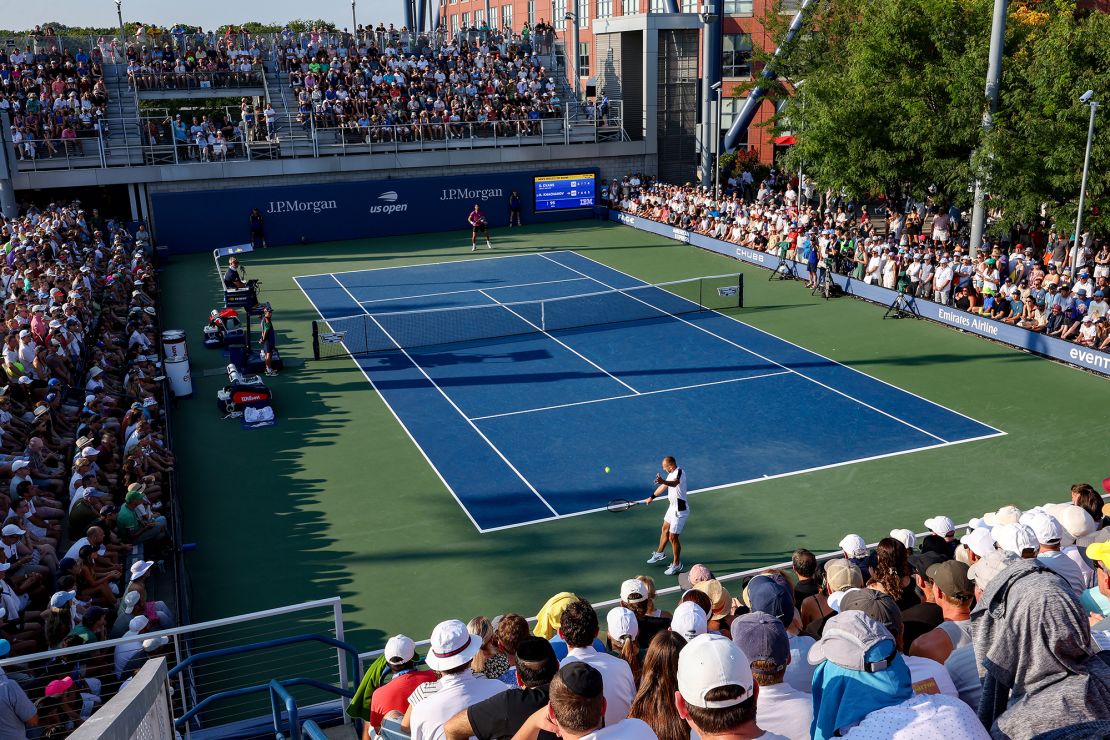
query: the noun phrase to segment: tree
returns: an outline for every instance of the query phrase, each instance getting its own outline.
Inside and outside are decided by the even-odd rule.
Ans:
[[[1015,3],[1008,19],[1000,107],[992,134],[984,137],[981,127],[993,1],[987,0],[823,0],[813,11],[804,34],[776,65],[786,81],[806,81],[792,96],[783,84],[772,85],[770,96],[787,101],[773,121],[777,131],[792,130],[799,140],[782,164],[792,169],[804,161],[806,173],[824,187],[841,188],[853,194],[906,192],[922,198],[928,191],[967,208],[974,178],[971,160],[986,173],[992,206],[1004,214],[1000,227],[1031,218],[1045,202],[1053,213],[1075,207],[1086,132],[1086,107],[1078,103],[1078,95],[1088,88],[1110,101],[1110,18],[1101,13],[1079,14],[1073,0],[1047,0],[1035,7]],[[1105,141],[1095,150],[1088,200],[1096,207],[1110,180],[1110,141]],[[778,16],[776,7],[765,23],[780,37],[789,18]],[[1108,214],[1096,213],[1097,223],[1105,227]]]

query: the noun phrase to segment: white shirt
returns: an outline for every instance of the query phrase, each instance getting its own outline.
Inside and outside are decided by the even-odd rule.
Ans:
[[[135,639],[131,642],[119,644],[114,649],[114,663],[115,673],[117,677],[122,677],[125,666],[134,655],[142,650],[142,643],[145,638],[138,634],[128,631],[123,637],[133,636]]]
[[[942,694],[958,699],[959,694],[949,674],[942,664],[930,659],[918,656],[903,655],[904,660],[910,670],[911,678],[915,693],[933,693],[932,688],[924,683],[931,679],[935,681],[937,690]]]
[[[979,721],[976,713],[961,701],[940,695],[916,695],[901,703],[872,712],[861,722],[843,735],[846,740],[918,740],[922,738],[942,738],[946,740],[987,740],[990,736]]]
[[[1045,551],[1038,554],[1037,559],[1038,563],[1052,570],[1066,580],[1077,598],[1086,588],[1086,583],[1082,572],[1073,560],[1060,551]]]
[[[605,712],[605,722],[607,726],[616,724],[628,716],[629,709],[636,692],[636,688],[631,670],[627,662],[610,654],[597,652],[593,647],[570,648],[566,657],[561,662],[561,666],[576,661],[582,661],[599,671],[602,675],[605,699],[607,704]]]
[[[812,690],[812,680],[816,667],[808,662],[809,649],[817,642],[813,638],[807,635],[789,635],[791,661],[786,670],[784,682],[795,690],[809,694]]]
[[[410,719],[412,740],[445,740],[444,726],[447,721],[458,713],[483,700],[508,689],[509,685],[497,680],[476,677],[469,669],[458,674],[442,676],[437,683],[439,687],[435,693],[413,707]]]
[[[758,692],[756,717],[758,726],[766,731],[776,733],[792,740],[809,740],[812,717],[812,699],[810,695],[799,691],[784,683],[774,685],[760,686]]]
[[[579,740],[656,740],[657,736],[648,724],[642,720],[635,718],[626,718],[612,725],[607,725],[583,736]]]
[[[675,470],[667,474],[666,481],[671,482],[677,481],[679,485],[673,486],[669,486],[667,490],[667,496],[670,508],[676,511],[678,510],[678,500],[687,501],[687,480],[683,470],[676,466]],[[689,513],[688,502],[684,512]]]

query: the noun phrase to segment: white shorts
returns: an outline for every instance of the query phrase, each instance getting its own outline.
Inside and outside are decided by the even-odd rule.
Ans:
[[[677,535],[681,533],[689,516],[689,511],[679,512],[676,508],[672,507],[667,510],[664,519],[664,523],[668,524],[670,533]]]

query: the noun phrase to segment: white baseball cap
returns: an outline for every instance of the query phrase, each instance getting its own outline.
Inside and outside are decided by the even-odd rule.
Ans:
[[[14,536],[21,536],[26,532],[15,524],[9,524],[4,526],[2,530],[0,530],[0,534],[5,537]]]
[[[990,529],[983,527],[974,529],[960,538],[960,542],[973,552],[980,558],[984,558],[996,549],[995,544],[995,540]]]
[[[150,620],[146,616],[140,615],[132,618],[128,623],[129,631],[136,634],[139,633],[150,624]]]
[[[924,525],[933,533],[941,537],[945,537],[950,533],[954,532],[955,528],[954,522],[948,516],[938,515],[925,520]]]
[[[384,650],[384,654],[387,662],[394,665],[404,664],[412,660],[415,655],[415,644],[412,639],[402,634],[391,637],[387,642]]]
[[[609,611],[606,618],[607,630],[608,635],[611,640],[622,640],[626,638],[635,639],[638,635],[639,630],[637,618],[633,611],[625,607],[616,607]]]
[[[840,541],[839,546],[849,558],[856,559],[866,558],[869,554],[869,550],[864,539],[859,534],[848,534]]]
[[[1059,543],[1063,533],[1058,521],[1053,517],[1043,512],[1036,512],[1030,519],[1027,526],[1032,530],[1037,539],[1040,544],[1048,544]]]
[[[709,709],[723,709],[741,704],[752,697],[754,682],[749,660],[743,651],[728,638],[718,634],[703,634],[692,639],[680,652],[677,676],[678,691],[688,705]],[[713,701],[705,699],[712,690],[726,686],[740,686],[743,690],[738,697]]]
[[[892,529],[889,535],[890,537],[899,541],[908,549],[914,548],[916,544],[916,535],[912,530],[906,529]]]
[[[984,515],[983,519],[986,524],[991,526],[995,526],[1004,524],[1017,523],[1021,517],[1022,511],[1014,505],[1007,505],[1002,507],[996,512],[989,512]]]
[[[995,526],[990,532],[1001,549],[1014,553],[1020,557],[1024,550],[1039,550],[1039,542],[1033,530],[1026,525],[1014,523]]]
[[[648,590],[646,584],[642,581],[638,579],[628,579],[622,583],[620,591],[620,598],[622,602],[629,603],[634,603],[648,599]]]
[[[670,629],[689,641],[698,636],[706,633],[708,628],[707,616],[700,606],[690,600],[679,604],[674,611],[671,622]]]

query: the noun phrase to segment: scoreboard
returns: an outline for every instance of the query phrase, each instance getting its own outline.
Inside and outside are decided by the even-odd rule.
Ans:
[[[553,211],[595,207],[595,176],[591,172],[582,174],[574,174],[534,177],[534,202],[536,211]]]

